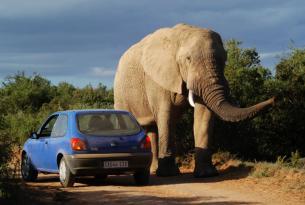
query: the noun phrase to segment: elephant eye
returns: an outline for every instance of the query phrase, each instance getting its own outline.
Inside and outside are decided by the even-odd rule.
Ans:
[[[191,57],[189,56],[186,57],[187,61],[191,61]]]

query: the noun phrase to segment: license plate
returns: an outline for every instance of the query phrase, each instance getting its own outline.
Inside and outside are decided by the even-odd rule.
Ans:
[[[128,161],[104,161],[104,168],[127,168],[128,166]]]

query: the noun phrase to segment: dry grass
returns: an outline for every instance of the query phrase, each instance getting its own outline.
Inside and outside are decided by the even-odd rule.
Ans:
[[[195,165],[194,154],[192,153],[190,153],[182,157],[177,157],[177,159],[176,160],[180,168],[180,171],[185,172],[192,171],[194,169]]]
[[[259,184],[260,183],[265,184],[276,185],[283,190],[295,192],[305,195],[305,175],[304,158],[300,158],[296,152],[291,154],[293,155],[290,158],[286,159],[286,157],[279,157],[276,163],[260,162],[246,162],[242,161],[235,156],[237,155],[233,155],[228,152],[218,152],[213,155],[212,159],[213,163],[221,174],[232,173],[241,170],[245,169],[250,170],[248,176],[245,178],[248,180],[252,180]],[[183,172],[192,172],[194,167],[194,154],[191,154],[179,159],[180,169]]]
[[[254,163],[253,165],[253,169],[250,176],[258,179],[269,178],[271,178],[268,180],[278,183],[281,187],[290,191],[292,190],[296,191],[300,191],[305,193],[305,169],[301,169],[284,166],[280,164],[274,163],[260,162],[258,163]]]

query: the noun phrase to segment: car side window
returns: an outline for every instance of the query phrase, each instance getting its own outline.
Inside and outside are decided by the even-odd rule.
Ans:
[[[42,137],[48,137],[50,136],[53,129],[55,123],[58,117],[58,115],[55,115],[53,116],[47,120],[47,122],[41,127],[39,135]]]
[[[54,125],[51,133],[51,137],[61,137],[65,135],[67,131],[68,123],[68,119],[67,115],[60,115],[57,119]]]

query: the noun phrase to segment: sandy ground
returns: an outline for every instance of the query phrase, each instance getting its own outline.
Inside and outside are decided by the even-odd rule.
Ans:
[[[152,175],[150,185],[142,187],[135,186],[132,176],[110,176],[103,182],[98,182],[92,178],[79,178],[73,188],[61,188],[57,175],[39,175],[38,181],[34,183],[28,183],[29,187],[34,189],[37,196],[40,200],[39,204],[71,204],[75,205],[94,204],[124,205],[135,204],[151,205],[174,204],[213,204],[217,205],[224,204],[224,205],[235,204],[292,204],[296,205],[301,204],[305,204],[305,196],[284,187],[279,183],[267,178],[265,179],[256,179],[248,176],[248,170],[241,170],[222,174],[219,176],[206,179],[196,179],[187,171],[179,176],[173,177],[162,178]]]

